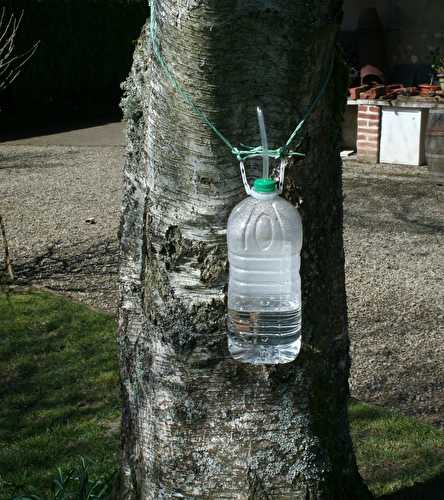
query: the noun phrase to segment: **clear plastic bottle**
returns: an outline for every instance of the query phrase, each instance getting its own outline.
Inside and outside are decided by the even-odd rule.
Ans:
[[[271,179],[256,179],[250,196],[236,206],[229,217],[227,235],[230,267],[228,297],[228,317],[227,321],[229,349],[232,357],[242,362],[256,364],[275,364],[291,362],[298,356],[301,343],[301,305],[300,254],[302,243],[302,225],[300,215],[296,208],[278,195],[275,182]]]

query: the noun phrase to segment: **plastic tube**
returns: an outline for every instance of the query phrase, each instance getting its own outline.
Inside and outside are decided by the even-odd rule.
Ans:
[[[257,113],[260,132],[261,140],[263,151],[268,152],[268,142],[265,124],[264,115],[260,107],[257,107]],[[267,154],[263,154],[263,173],[262,178],[269,178],[269,158]]]

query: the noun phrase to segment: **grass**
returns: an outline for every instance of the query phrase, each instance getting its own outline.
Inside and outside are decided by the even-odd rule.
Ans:
[[[14,494],[48,491],[59,466],[65,471],[77,467],[81,456],[88,457],[90,476],[106,477],[118,466],[118,428],[120,412],[115,335],[116,325],[114,319],[107,315],[51,294],[32,292],[8,296],[0,295],[0,414],[0,499],[9,499]],[[351,427],[360,471],[375,495],[387,494],[409,486],[417,482],[424,482],[444,471],[444,432],[428,425],[383,408],[353,402],[350,406]]]
[[[413,418],[405,416],[396,411],[355,402],[350,405],[349,411],[352,433],[358,464],[361,474],[372,491],[376,496],[392,493],[398,490],[407,488],[416,483],[425,483],[439,474],[444,472],[444,432],[430,425],[424,424]],[[427,500],[434,500],[429,495]],[[434,498],[444,498],[440,496]]]
[[[48,487],[58,467],[71,468],[78,464],[80,456],[88,457],[92,462],[89,467],[91,474],[107,475],[116,467],[118,447],[118,424],[120,412],[115,335],[115,321],[106,314],[95,312],[86,307],[50,294],[38,293],[12,294],[9,299],[4,295],[0,295],[0,458],[0,498],[5,499],[16,493],[26,491],[32,486],[39,490]]]

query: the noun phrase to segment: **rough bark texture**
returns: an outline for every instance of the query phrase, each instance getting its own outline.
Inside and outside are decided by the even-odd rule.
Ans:
[[[228,356],[225,332],[225,312],[227,269],[225,230],[229,212],[244,195],[237,163],[223,144],[199,120],[169,84],[156,61],[151,56],[146,28],[135,51],[133,68],[125,86],[124,110],[128,121],[128,147],[121,231],[121,298],[119,336],[124,404],[122,452],[122,480],[119,498],[152,499],[188,498],[219,499],[364,499],[370,497],[357,472],[348,426],[347,407],[349,362],[345,304],[341,174],[338,146],[344,94],[344,70],[339,62],[328,91],[306,130],[306,160],[289,169],[286,197],[301,206],[305,233],[302,260],[303,304],[303,346],[301,356],[291,364],[271,367],[239,364]],[[164,58],[198,104],[234,143],[258,144],[255,105],[262,104],[267,116],[271,146],[282,145],[306,106],[319,90],[335,51],[334,42],[341,15],[341,1],[265,0],[158,0],[159,37]]]

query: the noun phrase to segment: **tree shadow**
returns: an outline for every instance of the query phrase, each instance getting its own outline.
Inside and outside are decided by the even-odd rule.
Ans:
[[[76,130],[100,126],[109,124],[111,122],[119,122],[121,119],[120,112],[99,117],[72,119],[68,121],[62,120],[53,120],[42,126],[23,128],[23,126],[17,127],[13,130],[3,131],[0,132],[0,143],[17,140],[56,134]]]
[[[437,428],[420,420],[405,415],[397,410],[373,404],[364,403],[352,398],[349,410],[351,429],[359,469],[362,476],[378,499],[392,500],[415,499],[441,499],[444,491],[444,478],[442,446],[444,439],[444,433]]]
[[[95,291],[101,289],[108,289],[112,284],[109,279],[116,279],[118,272],[119,253],[117,240],[111,239],[106,239],[96,242],[92,242],[87,240],[66,246],[63,242],[55,242],[48,246],[45,251],[26,260],[20,260],[14,263],[14,270],[18,284],[29,284],[51,280],[56,280],[60,285],[60,290],[75,291],[80,291],[86,288],[90,291]],[[95,278],[97,283],[93,284],[90,280],[84,281],[89,278]],[[50,288],[58,288],[51,286]]]
[[[380,232],[389,232],[396,228],[400,232],[412,234],[435,234],[444,232],[444,226],[439,213],[433,213],[430,209],[430,205],[438,207],[440,202],[433,200],[432,191],[436,188],[424,182],[420,184],[401,182],[395,178],[391,179],[365,179],[343,179],[346,190],[345,214],[346,224],[352,228],[376,230]]]
[[[15,170],[13,171],[28,169],[48,169],[66,167],[66,157],[76,155],[73,151],[65,151],[62,158],[58,152],[54,152],[46,149],[43,151],[38,151],[34,150],[30,151],[10,152],[6,155],[0,154],[0,171]]]
[[[410,487],[404,488],[391,494],[378,497],[378,500],[441,500],[444,496],[444,472],[422,483],[418,483]]]
[[[419,233],[444,233],[444,225],[440,216],[434,217],[424,217],[418,216],[417,210],[415,206],[415,202],[418,204],[424,197],[419,196],[417,197],[410,197],[406,200],[400,203],[400,210],[396,213],[393,214],[399,221],[405,225],[415,228]]]

